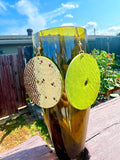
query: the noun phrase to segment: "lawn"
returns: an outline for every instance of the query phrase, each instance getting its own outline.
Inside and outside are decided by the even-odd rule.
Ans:
[[[48,143],[49,142],[50,144],[50,140],[47,128],[43,120],[37,120],[28,113],[21,115],[15,119],[13,120],[11,120],[2,125],[0,125],[0,153],[7,151],[10,149],[11,149],[25,141],[35,135],[39,135],[40,136]]]

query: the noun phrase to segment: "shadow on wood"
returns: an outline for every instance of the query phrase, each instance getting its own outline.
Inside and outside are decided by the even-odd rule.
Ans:
[[[24,142],[16,147],[6,152],[0,154],[0,159],[5,160],[29,160],[27,159],[32,160],[50,160],[55,159],[53,160],[57,159],[57,156],[52,151],[46,144],[42,139],[42,138],[38,136],[35,136],[31,138],[25,142]]]
[[[90,115],[88,127],[88,131],[86,141],[86,148],[82,154],[82,160],[109,160],[120,159],[120,96],[117,98],[115,98],[111,100],[97,106],[90,111]],[[54,160],[58,160],[57,156],[52,151],[46,144],[39,136],[34,136],[25,142],[10,150],[6,152],[0,154],[0,158],[3,160]]]

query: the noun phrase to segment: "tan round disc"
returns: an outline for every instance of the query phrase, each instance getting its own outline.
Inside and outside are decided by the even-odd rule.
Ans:
[[[59,101],[61,97],[62,91],[62,78],[60,73],[56,65],[49,59],[45,57],[41,56],[37,56],[37,57],[32,58],[27,64],[24,71],[24,82],[26,90],[28,93],[28,94],[34,103],[41,107],[45,108],[49,108],[55,106]]]

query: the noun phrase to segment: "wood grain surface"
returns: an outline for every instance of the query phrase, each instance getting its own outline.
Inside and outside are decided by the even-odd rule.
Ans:
[[[120,158],[120,97],[116,98],[101,104],[92,109],[91,108],[88,126],[88,129],[85,146],[89,152],[90,158],[90,160],[119,160]],[[57,160],[58,158],[46,144],[39,136],[35,136],[30,139],[16,147],[6,152],[0,154],[0,159],[5,160]]]

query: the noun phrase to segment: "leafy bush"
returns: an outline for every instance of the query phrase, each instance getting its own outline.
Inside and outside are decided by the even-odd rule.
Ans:
[[[112,66],[113,69],[116,70],[114,69],[119,69],[120,71],[120,55],[116,55],[116,57]]]
[[[92,53],[93,56],[96,60],[98,64],[100,70],[101,82],[100,89],[99,93],[108,93],[108,91],[119,85],[118,81],[116,81],[117,77],[118,79],[120,75],[119,76],[115,70],[113,70],[112,66],[114,63],[115,58],[115,54],[113,52],[112,54],[108,53],[107,52],[102,50],[103,51],[101,51],[94,49]]]

